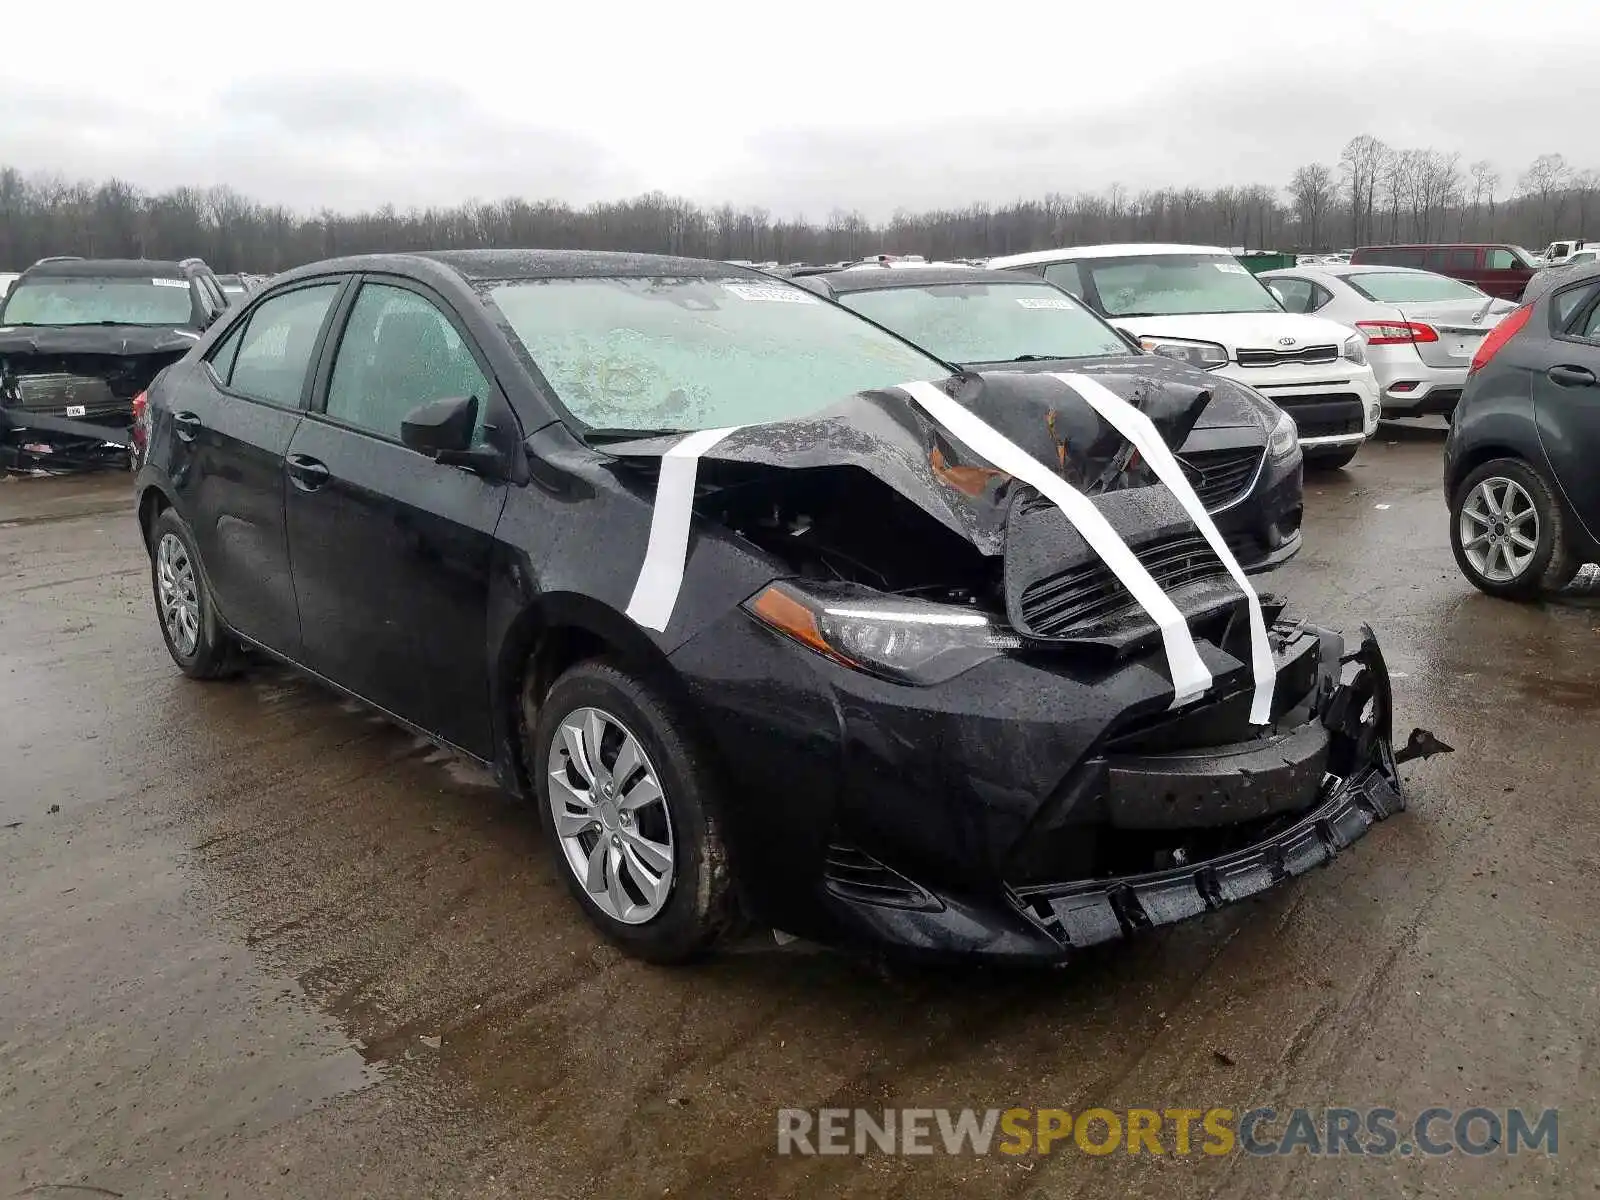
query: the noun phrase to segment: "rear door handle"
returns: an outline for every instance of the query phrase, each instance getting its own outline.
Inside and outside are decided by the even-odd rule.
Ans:
[[[286,468],[293,484],[302,491],[311,492],[317,490],[330,479],[329,469],[320,461],[302,454],[290,454],[286,461]]]
[[[199,417],[191,412],[184,411],[173,414],[173,423],[177,437],[184,442],[193,442],[203,426]]]
[[[1547,369],[1547,376],[1556,384],[1566,387],[1580,387],[1593,386],[1598,382],[1595,373],[1585,368],[1568,365],[1557,365]]]

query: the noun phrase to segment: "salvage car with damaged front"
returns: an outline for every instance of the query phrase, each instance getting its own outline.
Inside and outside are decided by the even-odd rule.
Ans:
[[[66,256],[43,259],[19,275],[0,306],[0,469],[50,472],[101,466],[126,467],[137,398],[160,371],[189,353],[203,330],[226,308],[226,300],[208,268],[198,259],[169,262],[142,260],[95,260]]]
[[[1063,962],[1084,947],[1239,901],[1328,860],[1402,806],[1385,663],[1370,633],[1351,645],[1254,591],[1173,456],[1205,411],[1211,390],[1128,373],[960,373],[877,326],[786,282],[726,263],[601,253],[472,251],[337,259],[287,272],[233,313],[150,389],[137,491],[158,623],[175,663],[196,679],[236,675],[252,647],[297,667],[493,769],[502,785],[535,801],[555,867],[589,920],[630,952],[661,962],[694,956],[746,921],[833,944],[1007,962]],[[1050,454],[1027,448],[1051,412],[1059,440]]]

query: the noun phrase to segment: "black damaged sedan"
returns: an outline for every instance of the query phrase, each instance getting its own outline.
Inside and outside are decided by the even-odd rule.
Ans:
[[[277,276],[154,382],[142,411],[138,506],[161,631],[179,668],[200,680],[236,674],[251,648],[287,662],[493,769],[503,786],[535,800],[557,868],[589,919],[628,950],[661,962],[692,956],[744,921],[838,944],[1003,961],[1061,962],[1079,948],[1218,908],[1325,862],[1403,804],[1392,755],[1388,675],[1370,634],[1353,646],[1246,591],[1185,505],[1086,396],[1051,375],[960,373],[876,326],[787,283],[722,263],[612,254],[477,251],[335,259]],[[1169,447],[1183,444],[1212,400],[1209,390],[1141,376],[1134,358],[1128,374],[1097,374],[1113,404],[1131,402]]]

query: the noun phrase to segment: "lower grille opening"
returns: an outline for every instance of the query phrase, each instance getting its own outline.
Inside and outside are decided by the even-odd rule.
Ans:
[[[844,899],[887,907],[914,909],[936,909],[942,906],[930,893],[898,872],[856,847],[835,843],[830,845],[824,860],[823,880],[827,890]]]

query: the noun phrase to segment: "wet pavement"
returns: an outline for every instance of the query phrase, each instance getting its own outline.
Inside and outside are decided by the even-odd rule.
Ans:
[[[1478,596],[1450,558],[1439,478],[1443,428],[1384,427],[1349,470],[1308,481],[1306,550],[1264,583],[1325,624],[1375,626],[1395,675],[1399,732],[1428,727],[1458,752],[1405,766],[1412,806],[1336,862],[1254,902],[1144,937],[1057,974],[886,971],[827,953],[753,943],[690,969],[655,969],[621,957],[586,926],[552,870],[533,813],[496,791],[482,774],[318,687],[266,666],[235,683],[197,685],[177,675],[156,631],[126,477],[0,482],[0,1196],[1036,1197],[1120,1193],[1161,1196],[1591,1195],[1600,1184],[1596,1000],[1600,971],[1600,814],[1596,813],[1599,587],[1526,608]],[[1083,1155],[1065,1144],[1050,1156],[779,1157],[774,1116],[778,1108],[1330,1106],[1560,1108],[1560,1153],[1403,1158]]]

